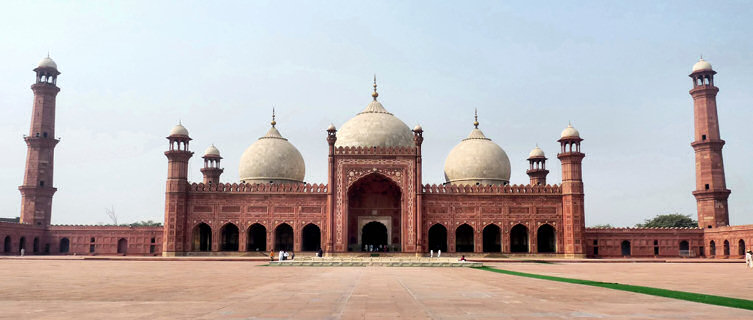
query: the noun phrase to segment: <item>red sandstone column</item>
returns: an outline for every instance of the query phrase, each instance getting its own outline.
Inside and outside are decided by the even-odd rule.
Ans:
[[[417,255],[425,251],[423,244],[423,224],[422,220],[423,216],[423,196],[422,173],[422,160],[421,147],[423,140],[423,131],[421,126],[417,125],[414,129],[414,140],[416,147],[416,157],[415,174],[416,188],[415,219],[415,235],[416,237],[415,242]]]
[[[327,255],[331,254],[334,250],[334,244],[335,230],[334,225],[335,221],[334,216],[335,209],[334,194],[336,190],[335,185],[335,148],[334,146],[337,139],[336,134],[336,129],[334,125],[330,125],[327,131],[327,141],[329,146],[328,157],[328,175],[327,198],[327,207],[325,220],[325,224],[323,230],[323,237],[325,240],[325,246],[324,250]]]
[[[562,252],[567,256],[577,257],[581,257],[585,256],[584,232],[585,230],[584,207],[584,198],[581,161],[586,155],[580,152],[580,143],[583,139],[579,138],[579,132],[570,126],[563,131],[561,138],[557,141],[561,143],[561,153],[557,154],[562,166],[562,205],[564,249]]]
[[[51,206],[53,196],[57,189],[53,187],[54,149],[59,140],[55,138],[55,120],[56,96],[60,90],[56,85],[56,78],[60,74],[55,63],[48,56],[34,70],[36,74],[36,83],[31,86],[34,96],[33,108],[29,135],[24,137],[27,147],[26,167],[23,185],[19,187],[22,197],[21,205],[20,222],[45,227],[49,227],[51,219]]]
[[[727,198],[731,191],[726,186],[722,152],[725,141],[720,138],[719,124],[717,113],[716,96],[719,90],[714,84],[713,79],[716,72],[712,70],[711,65],[701,59],[693,68],[693,72],[689,75],[693,80],[693,88],[690,93],[694,101],[694,122],[695,130],[694,141],[691,145],[695,152],[696,176],[696,189],[693,193],[697,201],[698,222],[700,228],[712,228],[729,225]]]
[[[169,150],[164,153],[168,159],[168,172],[166,184],[165,207],[164,233],[163,238],[163,256],[171,256],[180,255],[191,249],[188,245],[191,232],[190,227],[186,224],[187,206],[187,198],[189,186],[187,181],[188,169],[188,162],[193,154],[188,147],[191,139],[188,135],[188,131],[180,124],[171,130],[171,134],[167,138],[170,143]],[[213,235],[212,247],[216,247],[216,242]]]

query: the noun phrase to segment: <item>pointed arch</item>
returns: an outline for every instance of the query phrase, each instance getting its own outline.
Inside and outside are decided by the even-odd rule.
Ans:
[[[455,236],[456,248],[456,252],[474,252],[474,232],[473,227],[467,224],[462,224],[456,228]]]
[[[631,256],[631,242],[628,240],[624,240],[621,244],[621,250],[622,256]]]
[[[12,240],[10,236],[9,235],[4,238],[4,253],[10,253],[12,250],[12,246],[11,242]]]
[[[67,237],[63,237],[65,238],[60,239],[59,248],[59,253],[64,254],[69,252],[70,248],[70,242],[68,238]]]
[[[428,233],[428,249],[437,251],[440,250],[446,252],[447,250],[447,228],[439,222],[429,228]]]
[[[529,253],[529,240],[528,229],[525,225],[521,224],[517,224],[510,229],[510,252],[515,253]]]
[[[220,251],[238,251],[239,247],[239,228],[233,223],[229,222],[220,228]]]
[[[320,227],[313,223],[308,223],[302,230],[301,235],[302,251],[318,251],[321,247],[321,232]]]
[[[126,239],[124,238],[120,238],[117,243],[117,253],[120,254],[126,255],[127,251],[128,244]]]
[[[715,256],[716,254],[716,248],[715,241],[713,240],[710,241],[710,247],[709,245],[710,251],[710,256]]]
[[[193,232],[192,250],[195,251],[203,251],[201,252],[211,251],[212,245],[212,232],[211,228],[207,223],[201,222],[193,228]]]
[[[537,252],[542,253],[552,253],[556,252],[556,232],[554,227],[549,224],[543,224],[538,228],[537,233]]]
[[[289,251],[293,249],[294,237],[294,231],[292,227],[286,223],[280,223],[275,229],[275,251],[284,250]]]
[[[248,228],[247,233],[247,240],[246,251],[267,251],[267,230],[265,226],[259,223],[254,223]]]
[[[725,257],[730,255],[730,245],[728,240],[724,240],[724,244],[723,242],[724,247],[723,248]]]
[[[495,224],[488,224],[483,230],[482,240],[483,242],[483,252],[501,252],[501,231],[500,227]]]
[[[745,256],[745,251],[746,247],[745,242],[743,239],[739,239],[738,244],[738,255],[743,256]]]

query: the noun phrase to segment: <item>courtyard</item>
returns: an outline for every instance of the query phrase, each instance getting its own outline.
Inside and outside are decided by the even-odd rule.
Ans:
[[[41,318],[48,319],[272,319],[283,318],[306,319],[412,319],[431,318],[448,319],[549,318],[688,319],[732,319],[753,318],[753,311],[712,305],[603,288],[509,275],[469,268],[310,267],[269,267],[264,262],[181,259],[167,261],[135,260],[86,260],[70,257],[57,260],[9,258],[0,260],[0,302],[3,319]],[[753,282],[747,281],[753,272],[740,263],[486,263],[491,267],[538,274],[639,285],[753,300]]]

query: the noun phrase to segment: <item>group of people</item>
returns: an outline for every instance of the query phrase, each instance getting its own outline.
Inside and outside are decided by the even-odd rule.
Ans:
[[[295,256],[295,253],[291,251],[292,252],[289,252],[285,250],[280,250],[278,254],[278,261],[282,261],[289,260],[287,259],[293,260]],[[270,251],[270,261],[274,261],[274,251]]]
[[[441,253],[442,253],[441,249],[439,250],[437,250],[437,258],[440,258],[441,257]],[[430,250],[430,257],[433,258],[434,256],[434,250],[432,250],[434,249]]]
[[[748,250],[745,255],[745,258],[746,264],[749,268],[753,268],[753,252],[752,250]]]

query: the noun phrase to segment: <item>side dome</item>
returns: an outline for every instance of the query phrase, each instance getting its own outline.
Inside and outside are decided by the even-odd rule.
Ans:
[[[37,67],[40,68],[51,68],[57,70],[57,66],[55,62],[48,56],[44,58],[39,62]]]
[[[212,144],[205,150],[204,155],[205,156],[220,156],[220,151]]]
[[[694,64],[692,68],[692,72],[709,70],[709,71],[713,70],[711,64],[703,59],[704,58],[700,58],[699,61]]]
[[[570,123],[567,128],[564,129],[561,133],[561,138],[580,138],[579,133]]]
[[[180,123],[179,123],[170,130],[169,136],[184,136],[188,137],[189,135],[189,133],[187,129]]]
[[[509,182],[511,170],[509,158],[502,148],[484,135],[483,132],[476,127],[471,132],[467,138],[463,140],[451,150],[446,160],[444,170],[446,182],[453,184],[480,185],[495,185],[506,184]]]
[[[545,158],[545,154],[543,150],[540,147],[536,146],[529,154],[529,159],[536,158]]]
[[[377,101],[376,82],[374,88],[373,99],[364,110],[343,124],[337,134],[336,147],[354,147],[358,146],[367,147],[409,147],[414,145],[412,132],[406,124],[385,109],[381,103]]]
[[[255,142],[245,150],[241,157],[239,167],[240,181],[246,183],[302,183],[305,176],[305,165],[303,157],[296,147],[291,144],[287,139],[283,138],[277,129],[273,125],[266,134]]]

